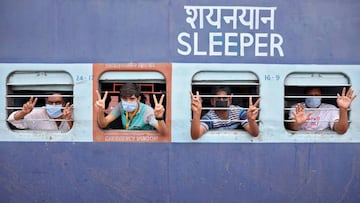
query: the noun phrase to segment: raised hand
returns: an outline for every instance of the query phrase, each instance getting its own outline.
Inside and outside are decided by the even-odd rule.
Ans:
[[[296,123],[301,125],[305,123],[308,120],[312,113],[312,111],[311,111],[307,113],[305,113],[305,104],[299,104],[299,102],[296,106],[296,111],[291,114],[293,115],[295,122],[296,120]]]
[[[195,95],[191,92],[190,91],[191,101],[191,110],[194,112],[192,113],[196,113],[200,115],[202,110],[202,105],[201,98],[198,91],[196,91],[196,95]]]
[[[165,96],[164,94],[161,96],[159,102],[157,99],[155,94],[153,94],[153,98],[155,106],[154,109],[154,114],[156,118],[163,118],[163,115],[165,111],[165,109],[162,104],[163,102],[164,96]]]
[[[97,100],[95,104],[96,109],[101,111],[105,111],[105,103],[107,98],[108,92],[106,91],[103,98],[101,98],[101,96],[98,90],[96,90],[98,99]]]
[[[67,120],[71,120],[72,118],[72,113],[73,105],[70,105],[69,101],[64,108],[63,113],[63,114],[62,118]]]
[[[28,102],[24,103],[22,108],[22,112],[25,114],[27,114],[31,112],[35,106],[37,101],[37,98],[33,99],[35,98],[32,96],[31,96]]]
[[[256,119],[258,115],[259,111],[257,107],[260,101],[260,99],[259,97],[253,105],[252,98],[253,97],[249,97],[249,107],[247,112],[247,116],[248,120],[256,120]]]
[[[341,97],[338,92],[337,96],[337,100],[336,101],[339,108],[348,109],[350,107],[351,103],[356,97],[358,95],[353,95],[354,93],[353,89],[351,87],[346,93],[346,88],[344,87],[342,91]]]

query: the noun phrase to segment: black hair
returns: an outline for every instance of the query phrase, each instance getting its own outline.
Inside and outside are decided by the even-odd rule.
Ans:
[[[138,85],[134,83],[127,83],[123,85],[120,89],[120,96],[121,98],[130,97],[134,95],[137,97],[139,97],[141,93],[141,87]]]
[[[222,91],[226,92],[227,95],[230,95],[231,93],[231,89],[229,87],[225,86],[216,86],[214,87],[213,87],[211,92],[213,92],[211,93],[215,95],[219,92]]]
[[[48,91],[44,93],[46,94],[44,95],[50,95],[50,96],[58,94],[58,95],[62,96],[64,94],[62,92],[56,91]]]
[[[322,92],[322,88],[318,86],[307,86],[309,87],[305,87],[304,90],[304,94],[306,94],[310,91],[314,89],[320,89],[320,92]]]
[[[62,97],[63,101],[66,102],[64,97],[63,96],[63,92],[55,91],[49,91],[44,93],[46,94],[44,95],[49,95],[43,99],[45,100],[46,102],[48,98],[55,95],[60,95],[58,96]]]

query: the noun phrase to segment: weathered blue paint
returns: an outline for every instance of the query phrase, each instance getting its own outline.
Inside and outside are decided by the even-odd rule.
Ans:
[[[360,38],[360,2],[355,0],[339,1],[332,0],[280,1],[183,1],[95,1],[46,1],[37,0],[33,1],[0,1],[0,62],[52,63],[141,62],[196,62],[271,63],[336,64],[360,64]],[[360,202],[360,144],[302,144],[296,143],[274,144],[188,144],[163,143],[152,144],[130,143],[71,143],[1,142],[0,147],[0,202]],[[283,33],[285,57],[190,57],[180,56],[176,53],[177,35],[186,26],[183,6],[187,4],[194,5],[228,5],[277,6],[276,32]]]
[[[134,143],[130,144],[120,143],[0,143],[1,162],[0,173],[0,190],[1,202],[358,202],[360,198],[359,189],[360,148],[358,144],[148,144]]]
[[[139,0],[131,1],[101,1],[97,0],[85,1],[50,1],[37,0],[33,1],[1,1],[0,6],[1,15],[0,28],[0,58],[1,62],[55,62],[59,63],[70,62],[84,62],[88,63],[107,62],[195,62],[288,63],[333,64],[359,64],[360,54],[357,50],[360,45],[358,37],[360,30],[359,2],[355,0],[337,1],[320,0],[290,1],[255,1],[248,0],[239,2],[224,0],[220,1],[210,0],[188,1],[184,0],[178,1],[163,0],[143,1]],[[189,24],[186,23],[186,13],[183,5],[272,6],[277,7],[275,19],[275,32],[280,33],[284,38],[284,57],[259,57],[249,54],[245,57],[198,57],[180,56],[176,51],[178,46],[177,35],[181,32],[190,30]],[[215,30],[208,28],[202,31],[196,30],[203,34]]]

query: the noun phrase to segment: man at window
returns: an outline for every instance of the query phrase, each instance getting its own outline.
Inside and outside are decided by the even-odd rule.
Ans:
[[[257,106],[260,100],[258,99],[253,105],[252,101],[252,97],[249,98],[249,107],[247,111],[236,105],[232,105],[231,92],[229,87],[218,86],[213,88],[212,93],[216,95],[211,100],[211,105],[215,107],[221,109],[212,109],[201,118],[202,104],[200,96],[198,91],[194,96],[192,92],[190,92],[191,98],[191,107],[193,114],[193,118],[191,124],[191,136],[194,140],[199,138],[209,130],[212,129],[222,130],[231,129],[235,129],[241,124],[244,129],[251,135],[255,137],[258,136],[259,132],[258,126],[256,122],[256,119],[258,115],[258,110]],[[200,121],[200,116],[202,121]]]
[[[290,129],[295,131],[300,130],[326,130],[330,129],[335,131],[339,134],[343,134],[347,131],[348,127],[348,108],[350,107],[351,103],[356,97],[352,88],[350,88],[347,92],[345,86],[343,89],[341,95],[337,94],[336,102],[339,109],[335,106],[331,104],[321,103],[321,87],[307,87],[304,92],[307,96],[312,96],[305,99],[305,103],[299,103],[291,107],[293,108],[289,113],[289,119],[292,119],[294,121],[289,123]],[[312,108],[314,111],[307,110],[305,108]]]
[[[72,106],[69,102],[65,104],[64,98],[63,98],[61,93],[50,93],[48,97],[45,100],[47,106],[43,107],[35,108],[38,98],[30,97],[29,101],[23,104],[22,109],[14,112],[9,115],[8,120],[12,125],[19,129],[40,130],[59,130],[65,132],[71,129],[73,124],[72,117]]]
[[[122,124],[126,130],[152,130],[155,128],[160,134],[164,136],[168,134],[168,130],[166,124],[165,124],[163,115],[165,111],[165,109],[162,104],[163,103],[164,95],[162,95],[158,103],[156,96],[154,94],[153,96],[155,107],[154,109],[151,107],[141,102],[141,90],[139,85],[132,83],[126,83],[121,87],[120,91],[120,95],[121,101],[112,109],[111,113],[105,116],[104,114],[105,108],[105,103],[107,95],[107,92],[105,92],[103,99],[98,91],[98,100],[96,101],[95,106],[97,113],[97,119],[100,127],[103,128],[107,127],[110,123],[116,119],[116,118],[121,117]]]

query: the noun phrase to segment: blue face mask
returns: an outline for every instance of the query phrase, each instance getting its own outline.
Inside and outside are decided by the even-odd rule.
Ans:
[[[136,102],[131,102],[121,101],[122,105],[122,107],[125,111],[130,112],[136,111],[135,110],[137,107],[138,103]]]
[[[321,98],[306,98],[305,101],[306,106],[312,108],[316,108],[320,106],[321,102]]]
[[[57,118],[61,116],[62,116],[62,106],[61,104],[57,105],[54,105],[46,104],[45,110],[46,108],[47,114],[48,114],[50,118]]]

